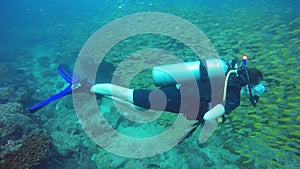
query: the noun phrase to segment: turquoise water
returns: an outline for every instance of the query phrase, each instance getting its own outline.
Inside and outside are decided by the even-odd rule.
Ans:
[[[34,1],[26,0],[13,1],[1,0],[0,5],[0,137],[1,168],[194,168],[285,168],[289,169],[300,168],[300,130],[300,120],[299,116],[300,104],[299,64],[300,58],[300,3],[292,0],[285,1],[281,0],[245,1],[240,0],[194,1],[152,1],[148,0],[142,1],[107,1],[80,0],[72,1]],[[211,138],[203,145],[197,145],[200,128],[188,139],[164,153],[151,157],[135,159],[116,155],[95,144],[87,135],[80,124],[73,106],[71,96],[67,96],[50,104],[33,114],[25,109],[68,86],[57,73],[58,64],[65,63],[73,68],[81,49],[90,36],[100,28],[114,20],[137,12],[159,12],[171,14],[185,19],[193,24],[204,33],[212,43],[221,58],[228,62],[232,59],[245,54],[249,56],[249,66],[256,67],[262,71],[267,89],[261,96],[257,108],[247,107],[248,97],[242,97],[241,106],[232,112],[225,123],[219,126]],[[194,60],[191,50],[173,39],[148,34],[130,37],[115,45],[104,58],[104,68],[99,71],[97,82],[109,82],[115,69],[125,57],[141,49],[156,48],[167,50],[187,61]],[[120,110],[113,105],[110,99],[104,98],[98,101],[101,112],[111,126],[120,132],[133,137],[149,137],[169,129],[176,118],[175,114],[164,113],[153,122],[146,124],[138,124],[124,118],[122,112],[131,113],[126,110]],[[136,76],[131,82],[131,88],[154,88],[148,69]],[[118,73],[119,84],[128,80],[127,74],[131,71]],[[136,62],[135,67],[143,66]]]

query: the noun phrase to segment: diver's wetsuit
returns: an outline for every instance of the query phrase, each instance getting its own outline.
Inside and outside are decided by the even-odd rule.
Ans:
[[[185,92],[190,89],[189,84],[181,84],[180,89],[177,89],[175,85],[164,86],[158,89],[152,90],[134,89],[133,96],[134,104],[141,107],[148,109],[159,110],[163,110],[171,112],[176,113],[182,112],[182,109],[180,111],[181,105],[181,94],[188,93],[192,93],[187,97],[191,98],[194,96],[190,95],[194,92]],[[210,81],[206,70],[203,64],[201,62],[200,67],[200,80],[196,83],[198,83],[198,87],[200,99],[200,103],[198,103],[198,114],[196,118],[190,120],[199,120],[199,122],[203,122],[203,117],[205,113],[209,110],[209,105],[211,101],[211,90]],[[240,105],[240,98],[241,84],[239,78],[232,78],[228,81],[225,107],[225,114],[229,113]],[[166,107],[159,107],[165,104],[158,104],[166,100]],[[150,102],[149,98],[151,98],[152,104]],[[190,113],[185,110],[184,112]],[[199,99],[198,97],[194,99]],[[194,106],[188,105],[189,106],[193,107]]]

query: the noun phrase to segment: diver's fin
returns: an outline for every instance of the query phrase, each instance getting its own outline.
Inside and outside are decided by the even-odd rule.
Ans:
[[[193,124],[193,127],[187,134],[178,144],[181,144],[184,140],[188,138],[195,132],[197,128],[201,123],[202,122],[198,120],[197,122]]]
[[[72,77],[73,75],[68,72],[67,69],[64,68],[64,63],[63,65],[59,65],[58,69],[58,73],[63,79],[69,83],[73,82],[72,81]]]
[[[63,90],[60,92],[48,98],[33,106],[28,109],[30,113],[31,112],[33,113],[35,112],[51,102],[69,94],[72,92],[72,85],[76,83],[80,80],[80,77],[75,73],[65,64],[60,64],[58,68],[58,74],[69,83],[68,87]]]
[[[51,102],[60,98],[71,93],[72,92],[71,85],[71,83],[69,86],[62,91],[48,98],[33,106],[29,108],[28,107],[29,112],[33,113],[37,111]]]
[[[207,120],[202,128],[199,136],[199,142],[200,144],[203,143],[208,140],[208,139],[213,133],[217,127],[219,123],[218,124],[217,120]]]
[[[203,118],[205,121],[205,123],[201,131],[199,138],[199,143],[203,143],[212,135],[214,131],[217,127],[219,123],[218,120],[219,117],[222,117],[225,112],[225,109],[223,105],[221,104],[217,104],[216,106],[211,109],[207,112],[205,114]]]
[[[77,74],[72,71],[66,64],[61,64],[60,66],[59,64],[58,70],[58,74],[69,83],[72,84],[73,82],[77,82],[80,78]]]

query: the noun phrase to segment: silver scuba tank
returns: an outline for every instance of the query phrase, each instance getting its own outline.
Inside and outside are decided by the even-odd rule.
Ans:
[[[157,86],[171,85],[180,84],[191,81],[200,79],[200,61],[196,61],[192,62],[189,62],[174,64],[165,65],[153,67],[152,71],[152,75],[154,83]],[[214,58],[212,59],[208,59],[204,61],[206,61],[207,71],[210,76],[216,75],[220,75],[220,70],[222,71],[223,69],[224,76],[227,69],[228,69],[226,64],[223,60]]]

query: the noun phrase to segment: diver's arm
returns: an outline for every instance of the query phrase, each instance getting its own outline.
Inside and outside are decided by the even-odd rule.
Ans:
[[[222,104],[218,104],[207,112],[205,114],[203,118],[205,122],[205,123],[202,129],[201,130],[199,138],[199,143],[203,143],[212,135],[214,131],[217,127],[219,123],[218,120],[218,118],[222,117],[225,112],[225,109],[223,105]]]
[[[220,117],[225,113],[225,109],[223,105],[222,104],[218,104],[207,112],[205,114],[203,118],[206,121],[210,120],[214,120]]]
[[[239,106],[240,102],[240,88],[236,86],[228,86],[227,91],[228,91],[226,97],[225,104],[225,108],[224,105],[220,104],[217,105],[211,109],[206,113],[205,114],[203,118],[205,122],[205,123],[201,131],[199,138],[199,143],[204,143],[212,134],[218,125],[219,123],[219,118],[223,116],[225,113],[228,114],[233,110]],[[223,123],[225,119],[222,119],[222,121]]]

